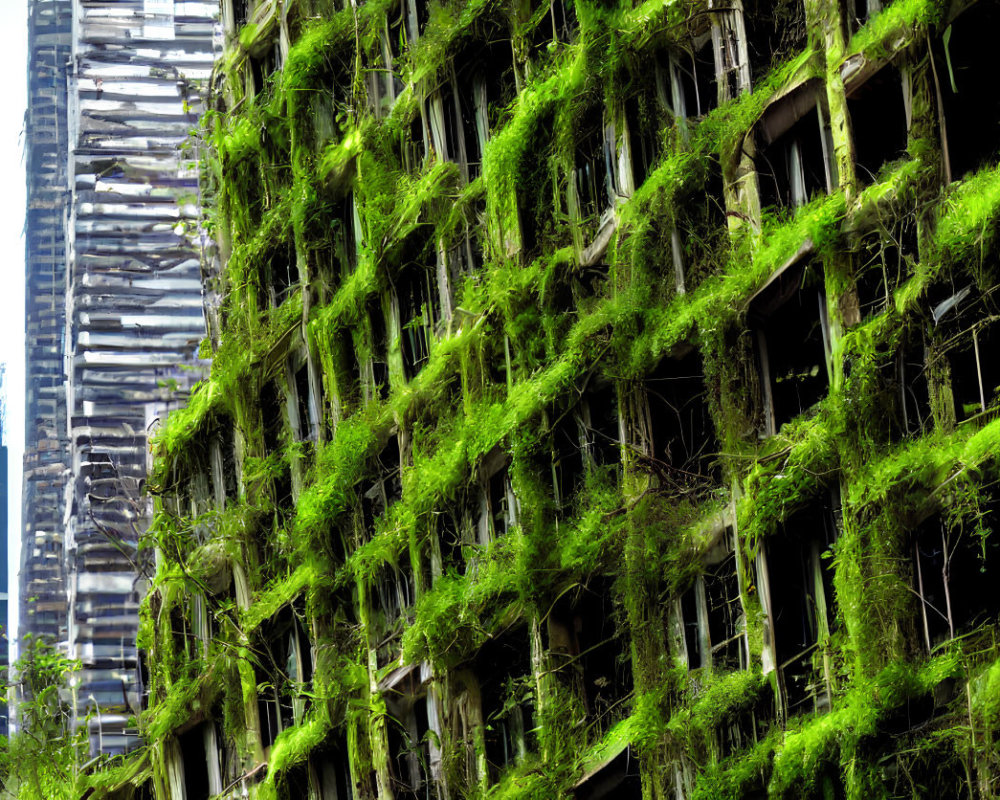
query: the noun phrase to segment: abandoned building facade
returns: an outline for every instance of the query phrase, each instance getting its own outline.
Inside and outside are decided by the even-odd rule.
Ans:
[[[181,151],[202,111],[202,99],[213,67],[217,5],[203,2],[34,0],[29,5],[28,213],[27,228],[27,431],[19,636],[43,636],[82,665],[69,688],[74,726],[86,726],[91,753],[123,753],[140,743],[135,721],[141,692],[135,646],[139,604],[154,565],[137,548],[153,509],[142,491],[147,469],[149,432],[196,380],[197,349],[205,334],[201,272],[205,236],[200,226],[197,154]]]
[[[146,540],[158,567],[140,617],[143,747],[95,775],[90,798],[382,800],[484,798],[687,800],[694,798],[994,798],[1000,796],[1000,654],[997,301],[1000,272],[1000,89],[990,64],[1000,2],[784,0],[774,3],[454,0],[223,0],[223,55],[213,74],[202,184],[221,265],[206,276],[211,373],[155,438],[149,489],[157,510]]]

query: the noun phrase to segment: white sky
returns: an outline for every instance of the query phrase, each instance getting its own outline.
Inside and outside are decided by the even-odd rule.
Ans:
[[[0,197],[0,264],[5,278],[0,296],[0,360],[7,365],[6,394],[7,421],[5,435],[9,448],[8,517],[9,593],[9,630],[16,630],[17,612],[17,574],[19,562],[21,526],[21,470],[24,435],[24,250],[23,229],[26,194],[24,172],[22,131],[26,99],[27,69],[27,0],[0,0],[0,75],[5,76],[0,102],[0,170],[5,188]]]

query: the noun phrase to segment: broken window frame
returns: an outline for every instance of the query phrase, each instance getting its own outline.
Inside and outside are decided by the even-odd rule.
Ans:
[[[311,751],[308,759],[309,781],[311,794],[309,800],[354,800],[355,792],[350,760],[347,755],[348,748],[346,737],[335,743],[328,743]]]
[[[663,359],[634,390],[634,423],[630,432],[632,439],[631,446],[641,462],[657,478],[659,488],[682,492],[699,491],[717,484],[720,477],[712,461],[706,474],[700,471],[705,458],[718,450],[717,434],[705,398],[707,394],[700,354],[695,348],[685,345]],[[656,394],[678,417],[677,433],[681,438],[684,462],[677,466],[670,446],[676,439],[668,441],[662,455],[671,457],[669,462],[660,457],[657,429],[663,430],[655,421],[650,393]],[[686,381],[700,378],[700,393],[684,399],[681,409],[673,408],[670,400],[650,384],[667,381]],[[700,366],[694,375],[682,372],[692,357],[697,357]],[[703,431],[690,430],[696,414],[707,425]],[[691,434],[692,441],[689,446],[685,440],[685,433]],[[659,377],[666,366],[670,374]],[[704,438],[694,441],[695,437],[703,434]],[[693,466],[698,466],[699,472],[692,471]],[[705,452],[707,446],[713,448],[709,453]]]
[[[835,619],[836,597],[832,588],[832,567],[823,563],[824,557],[837,540],[839,529],[839,492],[835,487],[830,489],[826,502],[820,497],[792,514],[779,532],[770,538],[758,551],[755,564],[762,609],[766,618],[765,637],[764,672],[776,671],[780,712],[783,719],[788,720],[804,704],[812,702],[812,711],[829,710],[833,694],[832,668],[826,650]],[[798,547],[806,592],[803,605],[806,617],[799,620],[811,639],[804,648],[779,661],[780,634],[777,629],[778,615],[791,613],[794,609],[775,602],[776,587],[787,583],[781,578],[772,579],[772,548],[785,553],[791,538]],[[805,685],[803,697],[791,697],[790,692],[794,669],[804,670],[802,677],[811,677],[812,682]],[[797,531],[795,525],[811,519],[821,518],[821,530]],[[815,663],[816,657],[822,657],[822,667],[817,670]]]
[[[404,630],[411,623],[417,593],[415,576],[411,564],[404,558],[400,564],[383,566],[382,573],[371,586],[370,595],[371,620],[370,629],[377,638],[370,643],[379,667],[398,662],[400,655],[399,648]]]
[[[983,536],[969,520],[951,525],[939,512],[932,515],[911,532],[912,587],[920,609],[920,631],[926,652],[930,655],[947,642],[970,633],[980,626],[995,622],[1000,609],[1000,602],[994,600],[994,608],[985,607],[979,602],[964,605],[976,608],[979,613],[970,619],[958,617],[962,610],[963,593],[977,580],[990,581],[988,565],[995,574],[1000,564],[1000,555],[995,538],[1000,531],[995,521],[991,521],[991,530]],[[980,571],[971,576],[951,573],[953,564],[967,571],[977,563]],[[936,605],[928,599],[933,588],[939,590],[943,597]],[[984,516],[995,520],[998,508],[994,500]],[[991,583],[977,588],[995,594],[995,586]],[[941,556],[940,570],[936,571],[933,566],[939,552]],[[947,630],[940,630],[943,621]],[[987,565],[990,554],[993,560]],[[963,559],[972,562],[963,564]]]
[[[838,181],[832,156],[833,148],[826,97],[818,80],[812,79],[801,84],[774,101],[768,106],[752,130],[756,154],[754,158],[756,169],[759,196],[764,197],[759,185],[765,174],[758,165],[761,159],[770,163],[767,151],[775,146],[804,119],[815,112],[818,130],[821,156],[823,160],[824,193],[829,194],[835,189]],[[783,161],[788,183],[788,202],[783,202],[781,187],[776,187],[777,208],[796,209],[810,201],[806,184],[806,169],[803,161],[801,137],[797,136],[784,143],[779,154]],[[777,179],[777,173],[771,168],[769,177]]]
[[[287,405],[290,428],[296,441],[316,443],[319,439],[320,397],[317,386],[319,382],[310,354],[306,351],[300,351],[290,354],[285,363],[285,378],[288,389]],[[300,379],[304,369],[307,395],[302,399]],[[306,411],[307,418],[302,420],[302,410]]]
[[[436,336],[435,329],[440,314],[435,302],[437,293],[436,274],[432,277],[430,271],[421,266],[412,264],[406,266],[393,282],[390,301],[392,318],[395,322],[399,337],[399,349],[406,380],[412,380],[429,361]],[[404,292],[408,287],[417,291]],[[417,272],[416,277],[406,273]]]
[[[899,403],[901,427],[901,434],[911,436],[919,436],[929,432],[933,427],[933,412],[931,406],[929,388],[926,372],[929,354],[922,330],[918,342],[912,342],[905,337],[894,360],[895,379],[899,388]],[[911,353],[914,346],[919,346],[920,354],[919,361],[914,361]],[[918,388],[922,388],[920,395],[916,394]],[[916,366],[916,374],[910,376]]]
[[[257,683],[257,707],[258,739],[266,757],[278,735],[285,729],[301,723],[310,702],[308,694],[314,667],[314,656],[310,637],[307,631],[302,599],[287,604],[256,632],[256,661],[253,665]],[[273,649],[278,646],[277,654]]]
[[[393,794],[399,800],[416,800],[421,797],[436,797],[435,788],[443,779],[441,714],[439,692],[428,664],[423,662],[418,665],[403,666],[389,674],[378,686],[387,708],[386,725],[386,743]],[[394,752],[393,731],[399,738],[400,751]],[[401,760],[405,765],[406,775],[400,773]],[[417,715],[422,706],[424,713],[424,719]]]
[[[576,494],[583,480],[588,465],[587,452],[587,434],[581,405],[577,404],[558,415],[550,424],[550,444],[552,488],[555,505],[561,514],[569,511],[571,500]],[[569,453],[567,445],[575,451]]]
[[[431,552],[431,577],[433,584],[446,575],[453,568],[463,575],[466,569],[465,548],[470,542],[471,536],[469,532],[471,525],[466,509],[466,503],[459,501],[446,510],[433,511],[433,534],[430,538]],[[445,536],[452,537],[450,541],[445,541]]]
[[[711,9],[711,32],[715,62],[715,70],[716,82],[719,95],[718,102],[723,103],[734,99],[751,88],[749,61],[747,46],[747,39],[742,10],[738,7]]]
[[[368,304],[366,317],[367,325],[364,332],[367,357],[361,367],[361,377],[363,400],[366,404],[378,400],[387,400],[392,389],[389,347],[389,335],[384,303],[380,298],[376,298]]]
[[[505,632],[487,642],[480,650],[472,667],[475,677],[468,682],[475,684],[479,705],[478,714],[472,717],[482,729],[482,752],[479,769],[486,769],[482,776],[489,785],[497,783],[505,770],[510,766],[521,762],[531,750],[530,733],[534,726],[534,711],[535,703],[529,631],[524,626]],[[502,747],[501,759],[490,758],[495,752],[498,739]]]
[[[955,420],[963,423],[979,419],[996,408],[1000,401],[1000,385],[988,387],[984,376],[994,360],[990,358],[991,347],[982,347],[979,341],[987,336],[1000,338],[1000,310],[997,306],[992,290],[982,294],[970,283],[933,307],[931,314],[937,340],[929,364],[943,356],[948,361]],[[969,347],[968,339],[971,339],[972,362],[975,373],[975,387],[978,391],[978,401],[960,406],[961,399],[956,389],[966,381],[960,381],[957,368],[960,356],[968,357],[964,350]],[[978,410],[970,411],[965,406],[978,405]]]
[[[704,571],[695,578],[694,584],[675,601],[674,613],[684,634],[676,638],[679,646],[683,647],[685,662],[689,670],[707,668],[710,672],[722,667],[720,654],[737,642],[738,646],[736,669],[747,669],[750,661],[746,627],[746,615],[742,602],[739,568],[735,548],[735,535],[732,528],[727,525],[720,539],[703,560]],[[727,608],[722,611],[723,623],[730,635],[716,643],[712,637],[713,620],[719,616],[709,599],[718,581],[725,581],[725,576],[719,577],[719,571],[731,569],[731,576],[736,582],[735,597],[728,597],[729,586],[722,586]],[[697,665],[691,651],[688,633],[689,628],[693,628],[698,646]],[[726,618],[726,612],[736,604],[736,613]]]
[[[552,674],[563,673],[564,679],[574,684],[583,703],[588,725],[602,735],[627,714],[634,692],[631,649],[623,628],[616,626],[612,615],[606,613],[608,604],[616,611],[617,605],[612,590],[613,580],[603,576],[596,576],[586,585],[577,585],[575,596],[564,592],[550,610],[546,619],[547,645]],[[610,704],[598,708],[601,693],[609,686],[622,692],[610,696]],[[602,662],[610,661],[612,676],[598,674],[595,678],[594,667],[609,666]],[[599,625],[598,636],[610,632],[610,636],[592,643],[594,625]]]
[[[788,417],[778,421],[775,408],[775,389],[776,377],[772,368],[768,335],[773,318],[788,304],[796,301],[806,288],[803,284],[810,270],[818,270],[819,275],[814,278],[818,309],[818,320],[822,340],[823,356],[822,368],[826,376],[826,383],[829,388],[831,353],[828,312],[825,288],[825,271],[821,262],[809,256],[812,247],[810,242],[771,276],[765,284],[747,303],[748,317],[754,337],[759,366],[763,420],[764,425],[761,435],[767,437],[775,435],[782,425],[807,411],[811,405]],[[767,294],[778,289],[778,296],[765,302]],[[755,309],[755,304],[764,306]]]
[[[211,797],[223,793],[223,786],[216,725],[210,721],[204,721],[178,736],[176,753],[180,756],[180,763],[182,779],[179,783],[182,790],[178,795],[184,800],[199,800],[204,796]],[[207,795],[190,785],[191,774],[188,767],[191,762],[190,754],[186,753],[185,742],[197,737],[201,739],[199,750],[205,761],[204,786]]]
[[[374,535],[374,527],[377,519],[386,514],[392,506],[402,498],[402,471],[406,441],[398,430],[391,433],[385,445],[378,454],[375,474],[366,482],[362,483],[357,494],[362,506],[362,539],[366,540]]]
[[[567,182],[567,203],[571,215],[575,221],[577,245],[581,252],[594,241],[601,239],[601,233],[615,224],[614,215],[619,183],[617,172],[616,136],[613,122],[609,123],[607,112],[602,110],[600,123],[584,121],[581,126],[582,132],[577,138],[572,177]],[[592,262],[598,260],[592,256],[583,259]]]
[[[478,468],[480,491],[480,508],[476,532],[478,545],[485,547],[505,534],[518,524],[520,513],[519,500],[514,492],[509,470],[509,459],[498,447],[484,457]]]
[[[397,99],[404,89],[401,79],[395,69],[395,60],[390,40],[389,14],[387,13],[379,39],[379,47],[382,64],[369,67],[365,76],[366,88],[370,107],[376,119],[385,119],[390,115]]]
[[[906,157],[909,135],[912,119],[912,107],[909,94],[910,74],[906,67],[898,67],[891,63],[871,65],[864,63],[858,69],[849,58],[841,68],[841,75],[845,82],[848,117],[850,121],[854,146],[855,177],[859,186],[867,186],[874,182],[879,172],[885,164]],[[883,154],[882,160],[877,166],[871,163],[862,163],[862,158],[868,162],[868,147],[894,128],[893,118],[902,113],[903,130],[900,145],[892,154]],[[873,116],[878,118],[874,125],[868,124]],[[878,128],[877,135],[872,128]]]
[[[239,491],[239,480],[232,426],[227,420],[217,426],[210,437],[209,450],[209,458],[215,507],[219,511],[224,511],[228,500],[237,498]]]
[[[552,41],[570,44],[574,41],[579,27],[575,6],[575,0],[549,0],[549,18],[551,25]]]

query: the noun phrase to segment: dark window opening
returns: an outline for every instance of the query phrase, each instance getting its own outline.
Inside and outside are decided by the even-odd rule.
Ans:
[[[821,646],[831,629],[835,614],[831,567],[826,555],[836,536],[836,524],[832,508],[827,504],[816,503],[794,514],[766,544],[768,610],[785,716],[828,709],[830,701],[828,679],[823,666]]]
[[[373,611],[372,628],[375,638],[373,642],[379,667],[398,661],[400,638],[409,620],[410,612],[415,602],[415,582],[412,567],[405,557],[397,567],[387,566],[373,587]]]
[[[339,346],[334,349],[336,391],[334,396],[345,406],[349,407],[359,402],[362,387],[361,374],[361,367],[355,346],[353,335],[349,331],[343,330],[335,334],[338,340]]]
[[[481,274],[483,262],[481,235],[485,213],[485,203],[477,202],[465,218],[465,236],[459,238],[454,246],[447,253],[448,271],[448,279],[454,301],[459,303],[461,290],[467,277]]]
[[[268,80],[278,71],[281,61],[279,45],[276,43],[260,57],[248,56],[247,60],[250,67],[254,93],[258,94],[264,91]]]
[[[863,239],[855,261],[855,278],[861,319],[868,319],[886,310],[891,303],[893,293],[909,274],[909,267],[917,259],[916,218],[909,215],[896,220],[891,230],[873,233]]]
[[[744,91],[748,91],[750,87],[750,77],[749,66],[746,62],[746,56],[742,13],[737,9],[720,8],[713,16],[713,46],[718,50],[716,62],[722,73],[716,75],[717,84],[722,88],[723,100],[728,101],[736,98]]]
[[[208,800],[210,793],[208,764],[203,726],[197,725],[178,737],[183,763],[184,787],[185,800]]]
[[[312,393],[310,387],[308,362],[306,361],[294,375],[297,398],[297,407],[299,419],[299,441],[307,441],[313,439],[314,421],[313,404],[311,400]]]
[[[533,154],[532,159],[525,159],[519,167],[519,190],[516,194],[521,257],[526,264],[543,243],[552,223],[552,208],[558,203],[553,193],[552,181],[548,166],[548,157],[552,151],[551,132],[555,123],[554,114],[546,113],[536,120],[534,127],[529,133],[525,151]]]
[[[456,573],[460,575],[465,574],[466,564],[463,548],[465,543],[461,521],[453,512],[443,511],[435,515],[437,536],[441,558],[441,566],[442,574]]]
[[[578,27],[575,5],[575,0],[550,0],[550,13],[552,36],[555,41],[570,43],[574,40]]]
[[[426,363],[430,354],[430,345],[436,321],[439,316],[436,299],[437,295],[429,271],[415,266],[403,270],[397,280],[396,289],[399,305],[401,332],[401,350],[407,379],[413,379]]]
[[[482,71],[463,76],[465,80],[460,79],[459,90],[455,97],[456,103],[455,111],[464,151],[464,161],[467,177],[471,180],[476,178],[481,170],[482,151],[488,136],[488,120],[486,82]]]
[[[619,619],[621,612],[613,600],[611,579],[593,578],[588,585],[567,593],[555,604],[548,620],[548,645],[554,664],[553,670],[576,687],[583,702],[587,719],[600,737],[628,714],[633,685],[630,647],[622,634],[624,628]]]
[[[140,700],[141,706],[141,710],[148,708],[149,693],[149,677],[148,656],[143,649],[137,649],[137,683],[136,690]]]
[[[485,545],[507,533],[510,528],[517,523],[517,502],[514,494],[507,464],[503,463],[491,470],[485,480],[485,490],[483,500],[484,506],[480,524],[480,544]]]
[[[263,439],[265,455],[273,453],[279,450],[281,445],[280,439],[284,424],[285,411],[283,399],[276,382],[272,380],[265,383],[261,390],[260,399]]]
[[[1000,346],[1000,313],[991,294],[982,294],[971,285],[960,290],[934,306],[932,315],[949,367],[956,420],[960,421],[977,416],[995,405],[1000,393],[1000,363],[994,356]]]
[[[769,729],[776,717],[774,694],[765,682],[753,697],[732,713],[726,715],[716,728],[716,739],[721,758],[725,758],[748,749],[765,738]]]
[[[933,426],[932,412],[926,370],[927,353],[922,333],[910,331],[893,363],[895,378],[891,385],[897,411],[894,417],[896,428],[892,432],[895,439],[904,436],[920,436],[930,431]]]
[[[222,459],[222,474],[225,497],[230,498],[236,498],[238,490],[234,435],[232,426],[224,423],[219,429],[218,436]]]
[[[346,196],[338,205],[332,221],[334,246],[337,260],[340,266],[341,276],[345,278],[354,272],[357,266],[358,250],[354,199],[353,192],[349,192]]]
[[[718,106],[719,94],[718,83],[715,68],[715,53],[713,40],[710,32],[696,38],[691,59],[696,96],[697,116],[705,115]]]
[[[384,315],[380,303],[373,301],[369,306],[370,338],[372,378],[372,396],[383,401],[387,400],[390,393],[390,386],[387,337]]]
[[[279,782],[279,796],[291,800],[298,800],[309,797],[310,791],[309,769],[307,763],[300,763],[286,769],[281,775]]]
[[[290,464],[282,463],[280,468],[272,478],[272,486],[274,503],[277,514],[277,520],[279,525],[286,525],[290,524],[295,512]],[[269,539],[265,553],[274,553],[273,543]]]
[[[422,115],[418,113],[414,117],[410,124],[408,136],[405,136],[402,148],[404,166],[409,173],[417,173],[420,169],[427,151],[427,147],[424,124]]]
[[[376,467],[376,476],[366,484],[364,484],[360,493],[365,531],[370,535],[374,532],[375,520],[387,512],[390,507],[402,498],[401,457],[397,435],[393,435],[379,454]]]
[[[743,11],[751,82],[754,87],[760,85],[771,71],[804,49],[806,45],[806,20],[803,0],[778,0],[774,3],[763,0],[746,0],[743,4]]]
[[[744,615],[739,589],[735,551],[731,550],[732,530],[727,528],[725,534],[726,539],[709,554],[705,572],[697,578],[693,586],[681,595],[680,610],[688,667],[693,670],[705,666],[717,670],[734,670],[747,668],[748,659],[744,643]]]
[[[645,390],[647,401],[640,424],[643,462],[657,477],[662,488],[683,493],[700,490],[719,483],[721,475],[717,459],[719,448],[707,401],[701,356],[697,350],[692,350],[682,358],[664,358],[645,380]]]
[[[246,25],[249,17],[249,0],[233,0],[232,4],[235,26],[237,30]]]
[[[894,161],[906,155],[908,129],[901,76],[895,66],[887,65],[849,94],[847,104],[852,127],[857,179],[862,186],[873,182],[884,164]]]
[[[833,181],[830,174],[828,127],[821,107],[814,102],[810,90],[805,90],[781,100],[767,111],[758,129],[757,144],[758,155],[755,160],[762,208],[795,208],[805,204],[815,196],[827,193]]]
[[[699,595],[698,583],[681,595],[680,607],[687,665],[690,670],[698,669],[705,665],[702,649],[702,626],[700,622],[702,599]]]
[[[615,384],[595,377],[586,394],[582,409],[587,450],[592,464],[597,467],[617,465],[621,461],[618,398]]]
[[[615,193],[614,168],[613,164],[615,159],[613,133],[610,141],[599,110],[592,110],[580,124],[581,135],[577,137],[575,156],[575,182],[578,214],[581,221],[592,223],[608,209],[613,207]]]
[[[268,262],[268,289],[271,305],[277,307],[298,286],[300,278],[293,245],[289,244],[280,251],[273,254]]]
[[[585,465],[584,455],[585,429],[579,407],[575,407],[564,412],[552,422],[551,433],[552,475],[556,506],[563,511],[568,511],[570,502],[583,481]]]
[[[432,702],[419,682],[419,670],[414,670],[387,694],[387,735],[393,796],[402,800],[424,800],[433,796],[433,787],[431,777],[431,731],[429,720],[428,703]]]
[[[881,0],[847,0],[846,4],[848,17],[848,22],[851,34],[855,33],[875,15],[881,10],[882,6]]]
[[[349,762],[346,755],[347,743],[343,740],[336,743],[326,743],[310,754],[310,764],[318,800],[353,800],[354,794]],[[307,795],[297,795],[295,800],[300,800]]]
[[[496,783],[505,768],[521,759],[533,748],[534,710],[534,697],[527,630],[521,629],[488,641],[480,650],[477,656],[474,671],[479,681],[484,729],[485,751],[490,783]]]
[[[661,150],[661,142],[659,136],[662,118],[662,105],[648,94],[637,94],[628,98],[625,103],[625,116],[628,129],[630,158],[631,162],[633,186],[637,188],[641,186],[660,158]]]
[[[686,51],[671,53],[669,61],[672,107],[676,117],[682,119],[701,116],[703,112],[698,90],[698,84],[695,77],[696,68],[694,59],[690,52]]]
[[[684,291],[690,291],[712,274],[712,265],[719,263],[730,245],[721,166],[715,158],[703,161],[706,172],[703,181],[689,193],[679,197],[673,232],[664,231],[662,248],[670,252],[673,269],[673,283]]]
[[[463,139],[468,179],[474,179],[480,174],[482,154],[491,132],[501,124],[503,114],[516,95],[513,54],[509,39],[500,27],[487,23],[488,27],[484,39],[478,40],[455,59],[457,113]]]
[[[765,434],[772,435],[785,423],[807,410],[826,396],[829,384],[826,362],[826,300],[822,268],[813,262],[799,263],[779,271],[750,302],[748,319],[756,336],[764,405]]]
[[[974,781],[970,779],[970,766],[966,756],[942,737],[936,740],[929,739],[919,745],[898,750],[893,754],[887,754],[881,761],[887,765],[883,769],[886,777],[884,784],[888,797],[897,798],[915,797],[926,798],[948,798],[952,800],[974,800],[982,796],[979,791],[973,792]],[[841,790],[840,794],[832,795],[833,800],[842,800],[848,795]],[[843,783],[839,775],[835,778],[829,778],[839,786]]]
[[[955,407],[956,419],[963,420],[984,412],[995,404],[1000,392],[1000,367],[996,355],[1000,350],[1000,327],[994,319],[973,324],[965,337],[966,341],[948,351],[951,373],[951,383]]]
[[[732,550],[722,561],[708,569],[703,577],[706,603],[709,640],[713,669],[734,670],[747,667],[746,654],[743,645],[743,612],[738,582],[736,556]]]
[[[935,42],[934,56],[944,114],[946,147],[952,179],[956,180],[985,165],[996,163],[1000,147],[1000,83],[993,79],[994,66],[992,55],[995,44],[995,33],[1000,27],[1000,8],[992,3],[978,3],[966,11],[949,26],[951,33],[947,48],[942,37]]]
[[[308,691],[312,680],[313,664],[312,651],[304,620],[304,612],[300,601],[284,608],[263,625],[256,639],[254,670],[257,686],[261,746],[267,750],[281,731],[296,724],[304,715],[308,702]]]
[[[995,501],[985,513],[984,523],[993,530],[982,536],[972,524],[952,527],[944,523],[938,514],[930,518],[917,529],[913,538],[913,585],[917,594],[924,644],[928,651],[957,636],[968,633],[984,623],[995,622],[1000,614],[1000,594],[996,590],[996,572],[1000,559],[1000,528],[997,524],[999,506]]]

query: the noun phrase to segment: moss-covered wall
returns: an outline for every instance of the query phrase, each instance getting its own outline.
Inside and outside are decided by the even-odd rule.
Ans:
[[[998,573],[995,300],[1000,173],[993,129],[1000,120],[986,49],[975,45],[998,15],[985,0],[967,10],[928,0],[897,0],[876,13],[826,0],[718,5],[675,2],[370,0],[359,6],[273,0],[225,8],[227,45],[204,133],[214,147],[203,177],[224,267],[214,279],[213,374],[159,436],[152,483],[159,515],[148,539],[160,566],[142,618],[149,691],[143,758],[94,777],[99,797],[193,798],[215,792],[262,798],[457,798],[992,797],[1000,795],[997,608],[990,585]]]

